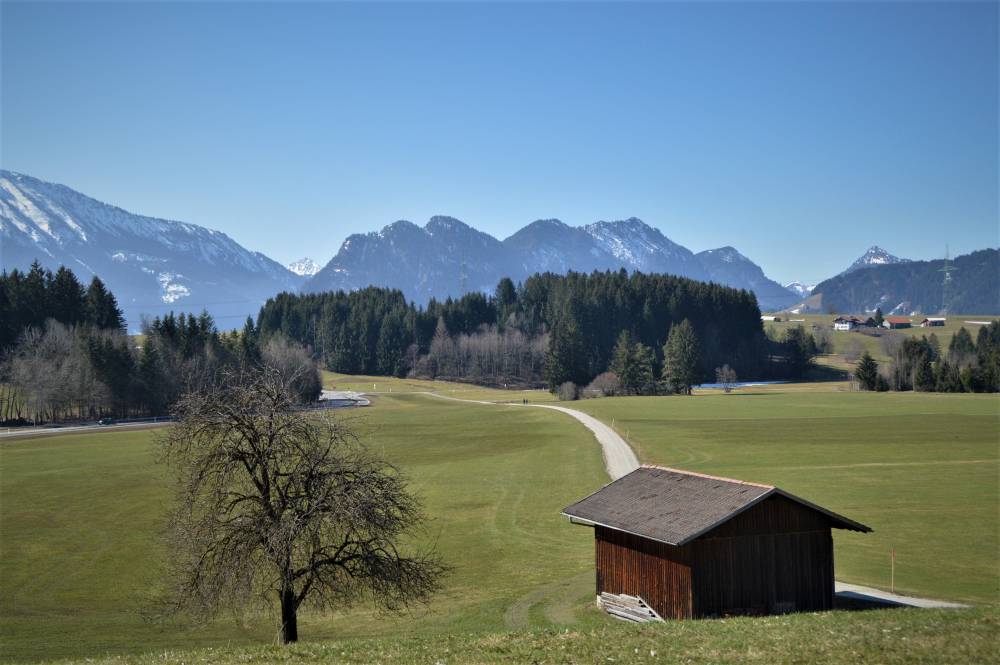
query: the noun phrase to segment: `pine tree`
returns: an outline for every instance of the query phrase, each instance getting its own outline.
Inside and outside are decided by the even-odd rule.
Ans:
[[[698,340],[693,327],[688,319],[684,319],[682,322],[671,327],[664,349],[664,359],[663,378],[674,391],[684,394],[690,395],[692,385],[696,384],[700,378],[700,356]]]
[[[937,373],[936,392],[948,393],[963,392],[964,389],[958,367],[950,363],[946,360],[942,360],[937,367]]]
[[[972,337],[966,328],[963,326],[954,334],[949,344],[949,359],[952,363],[963,364],[969,361],[975,355],[976,349]]]
[[[512,280],[508,276],[501,279],[496,288],[495,295],[495,300],[497,311],[497,321],[500,328],[503,328],[512,314],[516,313],[518,305],[516,289]]]
[[[125,330],[125,323],[123,313],[119,308],[115,296],[109,291],[98,277],[94,275],[86,294],[86,322],[98,329],[103,329]]]
[[[631,335],[626,329],[620,333],[612,354],[609,368],[617,377],[623,394],[633,394],[637,387],[636,367],[634,361],[634,345]]]
[[[919,359],[915,370],[913,382],[914,390],[924,392],[929,392],[934,390],[936,386],[936,378],[928,355],[924,354]]]
[[[61,322],[70,325],[77,325],[85,320],[85,290],[72,271],[64,267],[60,267],[55,274],[50,287],[49,300],[52,317]]]
[[[549,350],[547,354],[545,376],[550,389],[555,392],[564,382],[572,382],[576,384],[584,384],[588,381],[585,352],[581,335],[576,321],[569,316],[565,316],[554,325],[551,335]]]
[[[872,391],[876,389],[878,377],[878,363],[866,350],[856,365],[854,374],[862,390]]]
[[[883,314],[881,309],[877,308],[875,311],[873,319],[874,319],[874,323],[876,327],[882,327],[884,320]]]
[[[49,292],[48,286],[52,279],[51,272],[47,271],[41,267],[40,263],[36,260],[32,264],[20,286],[20,295],[18,304],[22,310],[22,327],[28,327],[41,328],[50,315]]]
[[[252,317],[248,315],[243,328],[240,338],[240,352],[244,359],[250,362],[257,362],[260,358],[260,354],[258,336]]]

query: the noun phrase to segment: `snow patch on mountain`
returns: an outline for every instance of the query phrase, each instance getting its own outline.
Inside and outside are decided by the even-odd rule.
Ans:
[[[314,275],[321,270],[322,267],[310,258],[305,257],[287,265],[288,270],[297,275],[308,277]]]
[[[69,188],[10,171],[0,170],[0,238],[2,269],[25,269],[36,259],[45,267],[53,270],[62,265],[75,269],[82,278],[97,274],[116,295],[132,329],[137,329],[142,315],[162,315],[172,307],[194,299],[225,326],[249,314],[255,314],[265,299],[283,290],[295,290],[300,278],[262,254],[245,249],[225,234],[193,224],[134,214],[84,195]]]
[[[785,288],[794,293],[802,297],[807,296],[812,292],[816,285],[815,283],[811,284],[800,281],[794,281],[784,285]]]
[[[840,274],[846,274],[861,269],[872,266],[905,263],[910,262],[910,259],[901,258],[894,255],[879,246],[873,245],[861,256],[857,259],[844,271]]]

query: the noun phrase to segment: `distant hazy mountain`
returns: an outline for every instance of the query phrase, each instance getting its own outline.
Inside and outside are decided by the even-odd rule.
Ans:
[[[857,259],[841,274],[846,274],[864,268],[872,266],[889,265],[909,262],[910,260],[892,255],[887,251],[876,245],[873,245],[861,256]]]
[[[306,257],[288,264],[287,269],[291,272],[301,277],[310,277],[320,271],[322,267],[310,258]]]
[[[809,284],[799,281],[795,281],[784,285],[784,288],[801,297],[804,297],[809,295],[815,287],[815,284]]]
[[[726,248],[735,264],[727,263],[720,253],[716,259],[695,254],[665,237],[660,231],[635,218],[613,222],[603,221],[575,228],[555,219],[537,220],[501,242],[450,217],[435,217],[423,228],[409,222],[397,222],[376,233],[350,235],[336,256],[302,288],[309,292],[358,289],[370,284],[400,288],[409,298],[424,302],[433,297],[440,299],[473,290],[491,291],[504,275],[518,282],[537,272],[619,270],[674,274],[754,290],[765,308],[779,308],[794,301],[796,296],[764,276],[760,268],[731,248]]]
[[[720,283],[753,291],[762,310],[780,309],[795,302],[800,297],[766,276],[761,268],[731,246],[699,252],[696,256],[711,280]]]
[[[433,297],[455,296],[471,290],[492,291],[509,264],[505,247],[494,238],[450,217],[438,216],[431,219],[424,228],[403,219],[372,233],[351,235],[343,243],[336,256],[303,286],[303,290],[313,292],[333,290],[355,290],[371,285],[400,288],[409,298],[424,302]]]
[[[847,272],[822,282],[816,286],[813,292],[822,296],[822,309],[839,312],[870,312],[879,306],[884,313],[908,314],[912,312],[928,314],[943,312],[966,314],[1000,314],[1000,250],[988,249],[958,257],[951,261],[950,281],[945,288],[945,260],[899,262],[874,265],[864,269]]]
[[[8,171],[0,171],[0,265],[1,269],[27,268],[35,258],[51,269],[65,264],[85,283],[96,273],[116,295],[132,329],[138,328],[142,314],[155,315],[170,310],[200,311],[204,307],[218,319],[220,326],[235,327],[246,314],[255,314],[266,298],[282,290],[293,290],[300,280],[287,269],[262,254],[245,249],[223,233],[191,224],[137,215],[93,199],[64,186]]]

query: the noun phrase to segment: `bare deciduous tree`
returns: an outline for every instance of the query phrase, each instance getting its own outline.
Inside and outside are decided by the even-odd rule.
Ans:
[[[170,592],[163,598],[168,612],[190,611],[195,617],[210,618],[223,608],[244,609],[256,603],[280,606],[282,642],[297,641],[297,612],[305,603],[318,607],[342,607],[364,596],[390,611],[428,598],[438,587],[444,569],[433,549],[409,555],[400,550],[400,540],[423,520],[420,504],[408,491],[398,471],[363,448],[346,425],[328,415],[297,411],[290,378],[271,368],[224,370],[221,380],[181,397],[174,410],[178,421],[159,438],[161,456],[176,476],[177,503],[169,524],[168,543]]]
[[[715,372],[716,376],[716,380],[722,387],[725,393],[731,393],[738,379],[735,370],[725,363],[722,367],[716,368]]]

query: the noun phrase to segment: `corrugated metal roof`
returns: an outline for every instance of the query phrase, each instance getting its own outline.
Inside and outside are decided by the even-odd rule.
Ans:
[[[645,465],[563,510],[563,514],[578,522],[602,526],[673,545],[683,545],[721,524],[771,495],[779,494],[829,516],[834,527],[866,532],[872,529],[771,486],[663,467]]]

